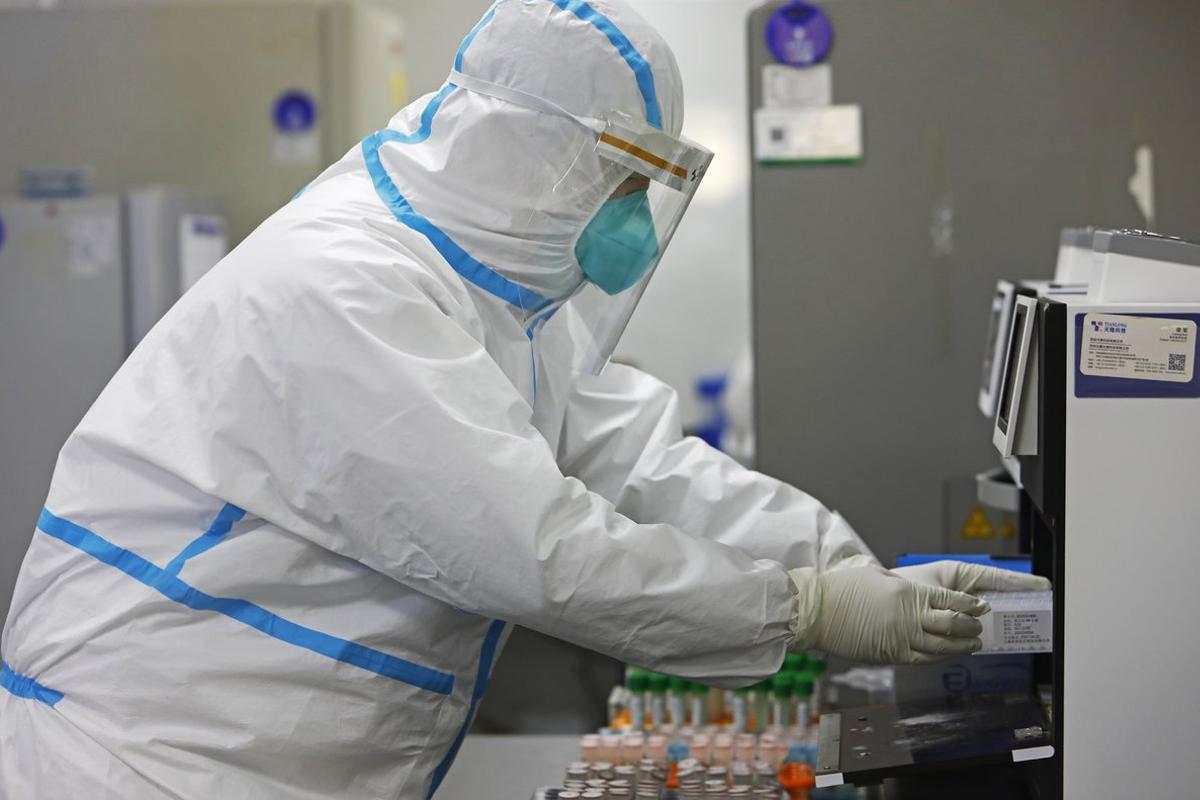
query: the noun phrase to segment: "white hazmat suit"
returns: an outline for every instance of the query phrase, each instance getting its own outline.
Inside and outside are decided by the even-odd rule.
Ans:
[[[409,106],[259,227],[174,307],[131,355],[63,447],[2,636],[4,688],[0,693],[0,798],[424,798],[435,793],[461,742],[511,623],[523,625],[645,667],[730,686],[772,674],[805,625],[787,567],[816,572],[873,561],[849,525],[814,499],[682,436],[672,390],[636,370],[614,364],[597,377],[574,369],[579,319],[568,303],[547,321],[531,309],[569,297],[583,279],[570,248],[603,196],[547,205],[547,182],[573,164],[588,132],[569,120],[451,84]],[[682,102],[674,59],[658,35],[616,0],[501,0],[465,39],[455,72],[546,99],[576,115],[598,118],[614,108],[679,133]]]

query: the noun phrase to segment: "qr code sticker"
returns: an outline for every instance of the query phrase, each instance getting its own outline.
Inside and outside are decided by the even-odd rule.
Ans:
[[[1177,372],[1186,372],[1187,354],[1168,354],[1168,371]]]

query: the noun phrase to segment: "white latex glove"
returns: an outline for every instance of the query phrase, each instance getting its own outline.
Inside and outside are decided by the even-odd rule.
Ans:
[[[1043,577],[969,563],[944,560],[920,565],[894,568],[894,573],[914,582],[948,589],[973,595],[989,592],[1020,592],[1047,591],[1051,589],[1051,583]]]
[[[909,580],[875,565],[843,569],[819,574],[810,567],[788,571],[797,591],[797,623],[792,649],[816,649],[860,662],[908,664],[930,663],[953,655],[969,654],[980,649],[982,626],[976,618],[991,609],[987,603],[969,595]]]

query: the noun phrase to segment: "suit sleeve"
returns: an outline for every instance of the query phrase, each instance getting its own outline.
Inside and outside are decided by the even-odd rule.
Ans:
[[[701,537],[733,547],[754,558],[773,559],[789,568],[812,567],[819,571],[876,562],[868,547],[843,517],[803,491],[745,467],[697,438],[683,436],[676,392],[662,382],[632,367],[611,363],[601,375],[577,378],[568,394],[558,449],[559,461],[566,473],[577,477],[592,490],[611,500],[620,512],[638,521],[668,523]]]

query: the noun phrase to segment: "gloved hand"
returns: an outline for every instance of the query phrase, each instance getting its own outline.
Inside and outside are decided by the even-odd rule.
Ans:
[[[1018,592],[1047,591],[1051,589],[1051,583],[1045,578],[971,563],[944,560],[920,565],[894,568],[894,573],[914,582],[974,595],[986,592]]]
[[[860,662],[910,664],[930,663],[949,656],[972,653],[980,649],[982,626],[976,618],[989,611],[989,606],[979,599],[944,588],[911,581],[874,564],[818,574],[813,568],[792,569],[789,574],[797,591],[797,624],[792,649],[816,649]]]

